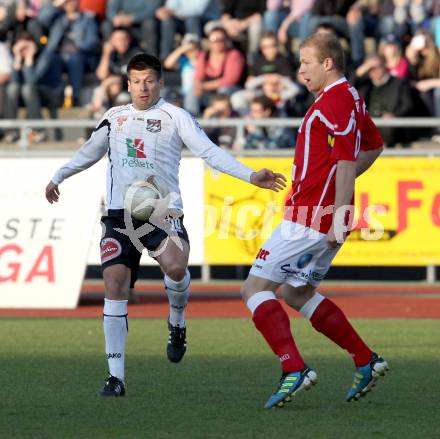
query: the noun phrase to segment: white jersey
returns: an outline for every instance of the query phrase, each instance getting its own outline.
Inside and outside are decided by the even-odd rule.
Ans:
[[[132,104],[112,108],[108,110],[98,124],[91,136],[74,155],[72,159],[57,171],[52,180],[57,185],[67,178],[90,167],[101,159],[104,155],[108,154],[106,204],[108,209],[121,209],[124,205],[124,195],[129,185],[152,174],[160,176],[166,183],[170,192],[176,194],[171,199],[170,208],[183,209],[179,186],[179,167],[183,145],[187,146],[194,154],[203,159],[213,168],[248,182],[254,170],[244,165],[213,143],[200,127],[195,119],[185,110],[171,104],[160,98],[155,105],[145,110],[136,110]]]

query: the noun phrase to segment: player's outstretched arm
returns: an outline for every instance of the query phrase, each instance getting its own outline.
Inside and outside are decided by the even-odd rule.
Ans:
[[[50,181],[48,185],[46,186],[46,190],[45,192],[46,198],[50,204],[53,204],[54,202],[58,202],[59,196],[60,196],[60,192],[58,186],[59,185],[57,185],[51,181]]]
[[[275,173],[268,169],[264,168],[260,170],[251,174],[250,181],[253,184],[259,187],[269,189],[276,192],[283,190],[286,186],[286,180],[285,176],[279,173]]]

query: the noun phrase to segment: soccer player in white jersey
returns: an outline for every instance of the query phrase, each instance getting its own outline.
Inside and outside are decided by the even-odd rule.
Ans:
[[[332,261],[347,236],[353,211],[355,177],[367,170],[381,153],[383,142],[365,107],[363,100],[345,78],[343,52],[339,41],[333,35],[317,33],[305,40],[300,47],[300,75],[309,90],[317,96],[300,125],[295,151],[291,193],[285,204],[284,219],[260,251],[242,288],[242,295],[252,315],[253,322],[281,362],[282,377],[276,390],[264,407],[284,406],[297,391],[310,388],[317,380],[317,373],[306,365],[294,342],[288,316],[274,294],[279,286],[286,303],[309,319],[314,328],[351,354],[356,368],[354,383],[347,395],[347,401],[356,400],[370,391],[378,375],[383,375],[388,368],[387,363],[367,346],[354,329],[337,305],[317,292],[316,288],[327,272]]]
[[[170,306],[168,322],[169,334],[167,353],[169,360],[176,363],[181,360],[186,350],[186,334],[185,309],[188,299],[190,280],[190,274],[187,268],[189,252],[189,239],[183,224],[182,202],[179,189],[178,174],[182,148],[185,144],[194,154],[204,159],[211,167],[260,187],[276,191],[285,187],[284,177],[265,168],[257,172],[239,162],[226,152],[211,142],[195,120],[187,111],[172,105],[160,97],[160,91],[163,86],[162,67],[158,58],[141,52],[132,58],[127,66],[128,88],[132,100],[131,104],[112,108],[106,112],[90,137],[69,162],[59,169],[46,187],[46,198],[51,203],[58,201],[60,183],[67,178],[90,167],[104,156],[108,155],[106,213],[102,218],[103,234],[101,242],[101,259],[105,289],[105,300],[103,312],[103,321],[109,376],[99,395],[104,396],[123,396],[125,392],[124,362],[126,338],[128,330],[127,311],[127,301],[130,287],[134,286],[137,276],[142,247],[125,231],[126,225],[124,218],[124,195],[127,187],[136,180],[144,179],[151,175],[157,175],[165,181],[172,195],[169,207],[168,227],[149,226],[147,234],[139,238],[141,245],[153,253],[164,274],[164,281]],[[128,216],[136,230],[146,225]],[[178,241],[167,238],[172,232],[178,236]]]

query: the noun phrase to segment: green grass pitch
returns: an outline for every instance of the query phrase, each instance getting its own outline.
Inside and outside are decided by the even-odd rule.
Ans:
[[[311,391],[299,393],[284,409],[263,410],[263,405],[277,383],[280,371],[278,362],[248,319],[193,319],[188,322],[188,351],[181,364],[170,364],[166,358],[165,349],[167,337],[166,321],[157,319],[131,319],[130,324],[126,362],[127,396],[119,399],[100,399],[95,392],[103,385],[106,372],[101,321],[92,319],[0,319],[0,438],[111,439],[164,438],[183,439],[302,438],[306,439],[351,438],[440,438],[439,410],[440,320],[355,320],[354,324],[369,343],[388,360],[391,370],[367,397],[358,402],[346,403],[344,398],[353,378],[353,366],[349,356],[312,329],[308,322],[301,320],[293,322],[297,342],[307,362],[317,370],[319,383]]]

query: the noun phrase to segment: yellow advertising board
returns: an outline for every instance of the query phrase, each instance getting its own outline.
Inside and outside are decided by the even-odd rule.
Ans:
[[[424,266],[429,264],[440,265],[440,158],[402,157],[381,157],[368,172],[356,180],[356,227],[334,261],[334,265],[415,265]],[[259,250],[275,226],[281,221],[283,204],[288,191],[277,193],[260,189],[208,168],[205,173],[205,259],[208,264],[220,265],[251,264]],[[265,167],[284,174],[290,182],[292,163],[292,158],[245,158],[242,162],[256,169]]]

